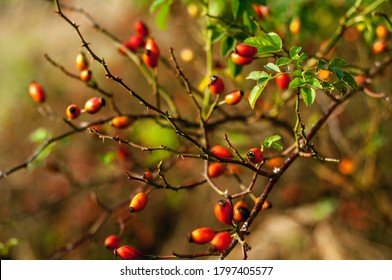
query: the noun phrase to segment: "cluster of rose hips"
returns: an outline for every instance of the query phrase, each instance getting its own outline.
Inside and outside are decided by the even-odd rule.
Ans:
[[[375,33],[377,40],[373,43],[372,48],[373,53],[377,54],[381,54],[382,53],[386,50],[387,46],[387,38],[389,34],[388,30],[385,25],[381,24],[379,24],[376,28]]]
[[[140,258],[145,255],[133,247],[128,245],[120,246],[121,238],[117,235],[108,235],[104,241],[104,246],[108,249],[113,251],[114,255],[119,257],[123,259],[131,260]],[[130,202],[128,209],[130,213],[139,212],[143,210],[147,206],[148,200],[148,192],[140,192],[133,196]],[[143,174],[143,179],[148,182],[152,180],[153,176],[151,172],[147,171]]]
[[[221,200],[217,202],[214,207],[214,212],[215,216],[218,220],[224,224],[232,226],[234,231],[235,227],[239,223],[243,222],[249,217],[250,213],[249,208],[247,204],[244,200],[240,200],[236,202],[233,207],[231,200]],[[197,244],[206,244],[208,243],[212,246],[212,250],[220,252],[225,250],[229,247],[233,240],[233,235],[231,230],[215,231],[210,228],[206,227],[201,227],[194,230],[188,234],[188,241]],[[266,201],[261,208],[264,210],[269,209],[271,206],[270,202]]]
[[[110,250],[113,251],[114,255],[119,257],[123,259],[130,260],[136,259],[142,257],[143,255],[140,251],[131,246],[127,245],[120,246],[121,240],[121,238],[117,235],[108,235],[104,241],[104,243],[105,247]]]
[[[215,178],[225,173],[226,172],[226,168],[224,163],[220,162],[214,162],[210,164],[209,164],[207,172],[208,176],[212,178]],[[262,150],[258,148],[252,148],[246,154],[247,158],[251,163],[256,164],[262,163],[264,159],[264,156]],[[223,146],[220,145],[216,145],[210,148],[210,152],[219,158],[227,159],[232,158],[232,154],[229,149]]]
[[[123,47],[124,47],[133,53],[136,53],[138,49],[143,49],[142,58],[144,64],[151,68],[155,68],[157,67],[160,54],[159,48],[153,38],[148,38],[149,33],[149,29],[143,21],[136,21],[133,26],[136,34],[130,36],[128,41],[123,42]],[[122,54],[126,54],[122,48],[120,48],[119,51]]]
[[[211,76],[208,86],[210,91],[210,92],[216,95],[222,93],[224,90],[224,84],[223,79],[215,75]],[[244,94],[245,93],[241,90],[237,89],[226,94],[224,103],[228,104],[229,105],[234,105],[238,104],[241,100]]]
[[[77,55],[75,63],[77,68],[80,70],[80,79],[83,81],[87,82],[91,80],[91,76],[92,74],[91,70],[87,69],[89,68],[89,63],[84,52],[81,52]]]
[[[249,46],[242,43],[236,46],[234,50],[230,55],[230,57],[235,64],[242,65],[246,65],[252,63],[253,60],[257,52],[257,48],[250,46]]]

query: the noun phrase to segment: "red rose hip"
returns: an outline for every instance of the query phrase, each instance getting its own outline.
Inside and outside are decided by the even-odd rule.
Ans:
[[[114,255],[117,256],[118,256],[123,259],[130,260],[136,259],[141,257],[142,255],[142,253],[136,249],[130,246],[126,245],[124,246],[122,246],[114,250]]]
[[[215,204],[214,209],[214,213],[217,219],[221,222],[225,224],[231,225],[232,224],[233,216],[233,208],[230,202],[231,201],[220,200]]]
[[[211,75],[210,81],[208,85],[210,91],[214,94],[218,94],[224,91],[224,84],[223,80],[219,77],[215,75],[213,75],[212,77]]]
[[[220,145],[216,145],[210,148],[210,152],[217,156],[217,157],[224,158],[231,158],[232,156],[231,152],[227,148]]]
[[[98,113],[101,109],[106,103],[104,98],[94,97],[86,101],[84,108],[87,113],[92,114]]]
[[[80,115],[81,111],[80,107],[78,105],[74,104],[70,105],[69,105],[66,110],[66,115],[68,119],[75,119]]]
[[[256,164],[262,162],[264,158],[263,156],[263,152],[259,149],[257,148],[251,148],[247,153],[247,159],[251,162]]]
[[[28,90],[29,94],[33,100],[37,103],[43,103],[46,99],[46,95],[44,90],[40,84],[36,82],[30,82]]]
[[[276,83],[279,89],[284,90],[286,90],[289,86],[291,79],[289,74],[285,73],[282,74],[276,77]]]
[[[120,245],[121,240],[119,236],[115,235],[110,235],[104,240],[104,244],[106,248],[112,250],[117,249]]]
[[[214,178],[219,176],[225,173],[225,167],[223,163],[212,163],[208,166],[208,170],[207,172],[209,177]]]
[[[233,239],[230,233],[225,231],[226,232],[223,232],[217,233],[211,241],[210,244],[214,247],[216,251],[222,251],[227,249],[230,245]]]

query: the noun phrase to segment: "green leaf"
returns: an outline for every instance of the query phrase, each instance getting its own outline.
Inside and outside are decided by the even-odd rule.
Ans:
[[[267,143],[270,143],[277,141],[283,138],[279,135],[274,135],[269,137],[268,137],[264,139],[263,143],[266,143],[265,147],[266,146],[267,146]],[[269,145],[271,144],[268,144]]]
[[[234,78],[240,74],[242,70],[243,66],[241,65],[236,64],[230,59],[229,58],[228,63],[229,71],[232,77]]]
[[[329,63],[329,67],[331,68],[332,67],[341,67],[346,66],[348,65],[346,61],[342,59],[335,57],[336,58],[332,58]]]
[[[220,50],[221,48],[221,54],[223,57],[227,56],[232,52],[235,47],[236,43],[234,39],[232,37],[226,36],[228,37],[224,37],[221,41]]]
[[[50,137],[50,132],[45,128],[37,128],[37,129],[30,133],[29,137],[30,141],[35,142],[36,142],[40,143],[44,141],[48,138]]]
[[[299,57],[298,62],[301,64],[303,64],[306,59],[307,61],[308,55],[306,53],[302,53]]]
[[[282,66],[287,64],[291,62],[291,59],[287,57],[281,57],[277,59],[276,64],[278,66]]]
[[[333,82],[334,87],[343,95],[347,93],[348,89],[347,88],[347,83],[346,83],[343,81],[338,81],[334,83]]]
[[[305,82],[303,78],[301,77],[299,77],[294,79],[290,82],[289,87],[289,89],[294,88],[301,87],[305,85]]]
[[[347,72],[342,72],[344,73],[343,80],[349,85],[352,90],[356,91],[357,89],[357,84],[355,80],[351,74]]]
[[[318,62],[318,66],[317,67],[321,69],[326,70],[328,66],[328,62],[322,59],[321,58]]]
[[[291,72],[291,75],[294,77],[302,77],[303,73],[301,70],[295,70]]]
[[[283,146],[278,143],[274,142],[272,143],[272,147],[279,151],[283,151]]]
[[[310,79],[306,79],[306,84],[308,84],[310,86],[317,87],[315,88],[321,89],[323,88],[320,82],[317,78],[308,78]]]
[[[247,75],[246,79],[257,80],[264,78],[269,78],[270,76],[267,72],[263,71],[253,71],[251,72],[250,72],[248,76]]]
[[[256,47],[258,49],[258,53],[261,54],[272,53],[280,51],[282,48],[282,41],[280,37],[275,33],[271,32],[260,36],[251,37],[247,38],[244,42],[244,44]]]
[[[235,20],[238,16],[240,11],[241,1],[239,0],[232,0],[232,9],[234,18]]]
[[[269,62],[271,63],[267,63],[265,66],[265,68],[266,68],[273,71],[280,73],[281,72],[278,66],[273,63]]]
[[[100,156],[100,160],[103,165],[108,165],[112,163],[114,161],[116,157],[116,153],[114,152],[107,152],[109,153],[101,154]]]
[[[152,13],[159,8],[164,5],[169,5],[170,1],[168,0],[156,0],[150,5],[149,12]]]
[[[344,76],[344,72],[339,68],[335,67],[329,67],[329,70],[334,73],[335,76],[340,80],[342,80]]]
[[[290,57],[293,59],[298,58],[298,55],[299,53],[302,49],[303,48],[298,46],[294,46],[290,49],[289,54],[290,52]]]
[[[226,36],[226,32],[221,30],[214,27],[215,28],[208,28],[212,30],[212,33],[211,40],[214,44],[215,43],[219,41],[225,36]]]
[[[323,91],[326,92],[331,93],[333,92],[335,87],[334,86],[333,84],[329,82],[323,81]]]
[[[167,28],[167,18],[169,14],[170,10],[170,5],[166,5],[162,7],[157,13],[155,21],[158,27],[162,30],[166,30]]]
[[[314,103],[316,94],[314,89],[313,88],[303,87],[301,89],[301,94],[303,99],[305,103],[308,107]]]
[[[275,143],[278,141],[283,138],[279,135],[275,135],[265,138],[262,144],[262,146],[269,148],[272,147],[279,151],[282,151],[283,149],[282,145],[278,144],[280,143]]]
[[[265,79],[263,83],[260,84],[260,83],[255,86],[251,91],[249,97],[249,102],[252,109],[254,109],[256,102],[259,97],[268,83],[269,79]]]
[[[252,34],[256,32],[254,31],[258,28],[257,27],[253,20],[251,20],[251,16],[249,16],[249,12],[248,11],[244,11],[243,14],[243,23],[247,28],[249,33]],[[242,42],[245,38],[241,40]],[[252,11],[253,13],[253,8]]]

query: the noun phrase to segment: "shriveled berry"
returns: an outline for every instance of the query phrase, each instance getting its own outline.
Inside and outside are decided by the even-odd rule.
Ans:
[[[225,231],[226,232],[223,232],[217,233],[211,241],[210,243],[214,248],[217,251],[222,251],[227,249],[230,245],[233,239],[230,233]]]
[[[254,46],[249,46],[242,43],[235,47],[235,52],[242,57],[251,58],[252,58],[256,55],[257,51],[257,48],[253,47]]]
[[[126,245],[124,246],[122,246],[114,250],[114,255],[119,257],[123,259],[130,260],[136,259],[141,257],[142,255],[142,253],[138,250],[130,246]]]
[[[230,57],[235,64],[240,65],[245,65],[249,64],[253,61],[253,57],[244,57],[235,52],[232,52],[230,56]]]
[[[75,63],[78,70],[79,69],[81,71],[85,70],[89,67],[89,63],[84,52],[81,52],[77,55]]]
[[[71,104],[73,105],[69,105],[66,110],[66,115],[68,119],[75,119],[80,115],[81,111],[80,107],[76,104]]]
[[[114,250],[120,247],[121,240],[119,236],[115,235],[108,235],[104,241],[104,244],[107,249]]]
[[[208,85],[209,86],[209,90],[214,94],[218,94],[224,91],[224,84],[223,80],[219,77],[215,75],[213,75],[212,77],[211,75],[210,81]]]
[[[148,36],[149,32],[148,28],[144,22],[142,21],[136,21],[134,24],[134,29],[137,33],[139,36],[144,37]]]
[[[204,244],[209,242],[214,238],[215,234],[215,232],[211,229],[206,227],[202,227],[194,230],[190,233],[189,232],[188,238],[189,242],[192,242],[198,244]]]
[[[231,225],[232,224],[233,216],[233,208],[230,202],[231,201],[220,200],[215,204],[214,209],[214,213],[217,219],[221,222],[225,224]]]
[[[43,103],[46,99],[46,95],[44,90],[40,84],[34,81],[30,83],[29,86],[28,90],[29,94],[33,100],[37,103]]]
[[[259,149],[257,148],[251,148],[247,153],[247,159],[251,162],[256,164],[262,162],[264,158],[263,156],[263,152]]]
[[[237,222],[242,222],[246,220],[249,217],[250,213],[248,206],[243,200],[240,200],[234,205],[233,210],[233,220]]]
[[[241,100],[244,94],[245,93],[241,90],[235,90],[229,93],[225,96],[225,100],[226,104],[230,105],[234,105],[238,104]]]
[[[106,105],[105,99],[104,98],[94,97],[86,101],[86,102],[84,106],[85,111],[91,114],[94,114],[100,111],[102,107]]]
[[[137,194],[132,198],[132,199],[129,206],[129,209],[128,209],[130,213],[134,212],[138,212],[142,210],[146,207],[148,201],[148,197],[146,193],[141,192]]]
[[[223,158],[231,158],[232,156],[230,150],[223,146],[219,145],[216,145],[210,148],[211,153],[212,153],[217,156]]]
[[[223,163],[211,163],[208,167],[208,172],[207,172],[209,177],[214,178],[219,176],[225,173],[225,167]]]
[[[123,129],[129,127],[131,123],[131,119],[127,116],[115,116],[111,121],[111,125],[116,128],[121,129]]]

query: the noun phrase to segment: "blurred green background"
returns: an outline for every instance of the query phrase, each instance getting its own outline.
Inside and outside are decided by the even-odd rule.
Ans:
[[[354,170],[342,171],[337,164],[322,163],[308,159],[299,159],[283,177],[271,194],[274,207],[257,218],[249,238],[251,259],[392,259],[392,216],[391,109],[385,100],[371,99],[361,92],[339,110],[314,141],[325,156],[348,159]],[[87,131],[62,140],[51,146],[29,167],[0,180],[0,237],[2,258],[27,259],[49,259],[63,246],[80,238],[99,218],[103,210],[97,199],[109,207],[125,199],[144,185],[127,180],[126,171],[142,174],[146,170],[156,171],[156,165],[160,159],[168,159],[169,153],[146,153],[109,140],[104,142]],[[44,58],[45,54],[77,75],[74,61],[81,48],[80,41],[71,27],[55,13],[52,1],[1,0],[0,5],[0,84],[2,88],[0,96],[0,170],[4,171],[27,160],[45,138],[58,135],[71,129],[61,120],[67,106],[72,103],[80,104],[97,93],[75,80],[67,77]],[[170,254],[172,250],[182,253],[202,251],[207,248],[187,243],[186,234],[195,228],[203,226],[222,227],[213,215],[213,206],[219,197],[204,185],[188,191],[177,192],[162,190],[152,191],[147,209],[127,221],[123,241],[149,254]],[[61,3],[84,9],[103,27],[124,42],[133,32],[134,20],[142,20],[148,25],[164,56],[169,59],[168,47],[173,47],[178,55],[184,50],[191,50],[195,58],[190,62],[179,59],[184,72],[195,87],[204,80],[205,63],[203,42],[198,20],[192,17],[184,3],[176,2],[172,7],[165,31],[155,25],[155,16],[148,13],[149,1],[113,0],[74,0]],[[301,45],[306,52],[315,53],[337,27],[339,18],[354,1],[297,1],[267,1],[271,13],[262,26],[280,34],[287,46]],[[95,52],[106,61],[113,72],[149,101],[154,101],[151,87],[130,61],[119,54],[117,48],[109,38],[91,28],[90,23],[82,14],[64,10],[77,24]],[[360,68],[366,68],[392,53],[389,36],[389,52],[377,56],[369,51],[375,38],[374,28],[384,21],[379,17],[351,29],[337,45],[333,53]],[[179,149],[184,144],[171,130],[160,126],[155,121],[139,119],[128,129],[119,131],[106,124],[101,127],[103,133],[124,138],[145,146],[167,145]],[[104,237],[119,232],[118,222],[130,216],[124,208],[115,212],[93,237],[66,255],[65,259],[111,259],[113,254],[103,246]],[[242,152],[255,145],[264,137],[283,132],[267,123],[255,123],[245,128],[237,124],[221,126],[211,137],[211,143],[225,145],[223,134],[228,131],[230,139]],[[114,83],[106,79],[101,66],[92,61],[91,69],[100,86],[114,94],[116,103],[124,113],[145,114],[145,108]],[[201,179],[203,164],[200,160],[183,159],[165,174],[172,185],[190,184]],[[195,121],[188,98],[172,72],[163,69],[158,80],[174,97],[180,111],[186,118]],[[31,80],[41,83],[46,90],[49,116],[31,100],[26,91]],[[391,65],[383,75],[372,80],[371,90],[391,94]],[[327,101],[321,97],[314,111],[304,110],[309,126],[318,118]],[[259,64],[244,68],[244,75],[228,85],[232,88],[239,84],[249,92],[251,83],[243,79],[252,69],[256,70]],[[114,116],[108,106],[97,116],[81,116],[80,123]],[[279,94],[274,86],[265,91],[264,111]],[[302,25],[301,34],[291,34],[288,29],[293,18],[300,18]],[[237,185],[233,178],[218,178],[216,183],[229,189]],[[227,59],[220,56],[217,44],[215,55],[217,64],[226,65]],[[266,183],[266,179],[259,179],[255,193],[259,194]],[[276,115],[290,120],[291,111],[283,110]],[[241,253],[238,247],[228,258],[241,259]],[[232,112],[250,110],[246,101]],[[217,2],[217,12],[227,9],[224,0]],[[243,171],[243,181],[249,182],[252,173]],[[381,11],[391,13],[391,3],[386,3]],[[19,241],[7,252],[7,242],[14,242]],[[248,128],[256,132],[250,138]],[[291,143],[283,141],[285,148]]]

